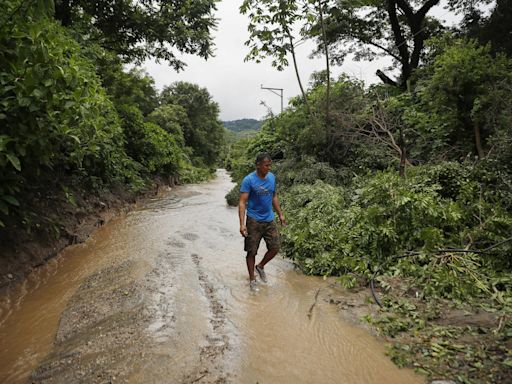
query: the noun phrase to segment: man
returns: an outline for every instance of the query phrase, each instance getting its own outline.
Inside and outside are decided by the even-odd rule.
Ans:
[[[266,274],[264,268],[267,263],[277,254],[280,247],[280,240],[276,225],[274,222],[274,209],[278,215],[280,221],[282,225],[287,225],[281,210],[276,192],[276,186],[275,177],[270,171],[272,161],[269,153],[262,153],[257,156],[256,161],[256,170],[245,177],[242,182],[240,190],[239,215],[240,225],[240,233],[245,239],[245,250],[247,253],[246,260],[250,281],[250,286],[251,290],[258,290],[257,283],[255,277],[255,268],[261,280],[265,283],[267,282]],[[262,238],[264,238],[267,247],[267,251],[260,263],[255,266],[255,258]]]

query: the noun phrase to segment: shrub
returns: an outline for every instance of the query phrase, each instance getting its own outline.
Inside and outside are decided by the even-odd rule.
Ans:
[[[62,27],[44,17],[36,18],[29,16],[22,20],[17,16],[0,25],[0,59],[2,70],[0,74],[0,121],[3,127],[0,138],[0,215],[7,216],[10,208],[18,206],[17,197],[28,184],[37,185],[39,179],[43,184],[45,175],[48,171],[58,175],[77,175],[84,180],[108,184],[120,180],[137,178],[132,167],[126,167],[130,162],[124,151],[121,127],[116,113],[102,88],[93,66],[82,54],[79,46]]]
[[[351,273],[369,277],[377,265],[385,265],[384,272],[393,268],[404,276],[416,276],[419,286],[441,295],[455,297],[464,291],[485,291],[487,278],[480,277],[482,271],[494,262],[506,269],[509,248],[505,247],[492,253],[493,257],[450,252],[438,253],[438,249],[473,247],[502,239],[512,233],[512,219],[505,211],[483,200],[479,184],[471,180],[460,186],[452,180],[444,185],[435,183],[446,170],[462,178],[467,170],[456,173],[457,165],[444,167],[422,168],[418,167],[408,179],[401,178],[394,172],[381,172],[356,179],[350,188],[335,187],[319,181],[312,185],[295,185],[283,195],[282,204],[290,225],[283,229],[283,249],[286,255],[294,260],[306,273],[326,275],[340,275]],[[393,257],[413,251],[417,253],[414,258],[397,261]],[[447,191],[450,196],[443,196]]]

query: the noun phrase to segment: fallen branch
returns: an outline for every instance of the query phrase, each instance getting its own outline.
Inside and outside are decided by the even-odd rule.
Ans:
[[[317,301],[321,288],[319,288],[316,293],[314,301],[309,310],[307,315],[309,320],[312,316],[312,312],[317,302]]]

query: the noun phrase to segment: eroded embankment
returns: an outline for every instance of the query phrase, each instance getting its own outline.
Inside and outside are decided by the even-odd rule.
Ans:
[[[163,180],[155,179],[152,186],[148,189],[137,194],[129,192],[120,186],[109,191],[103,190],[92,193],[78,186],[71,187],[64,189],[55,185],[48,185],[47,189],[35,190],[28,195],[23,197],[23,209],[25,218],[14,217],[7,223],[7,228],[0,231],[0,294],[4,295],[8,289],[22,282],[31,271],[45,264],[66,247],[70,245],[82,243],[87,240],[92,233],[104,224],[132,209],[137,202],[157,194],[167,186]]]

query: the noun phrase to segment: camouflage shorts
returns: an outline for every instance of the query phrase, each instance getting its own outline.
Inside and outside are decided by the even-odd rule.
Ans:
[[[268,250],[279,250],[280,246],[280,239],[276,224],[273,221],[269,222],[260,222],[255,220],[250,217],[247,217],[246,224],[248,235],[245,239],[245,245],[244,249],[248,255],[256,255],[262,238],[264,239]]]

